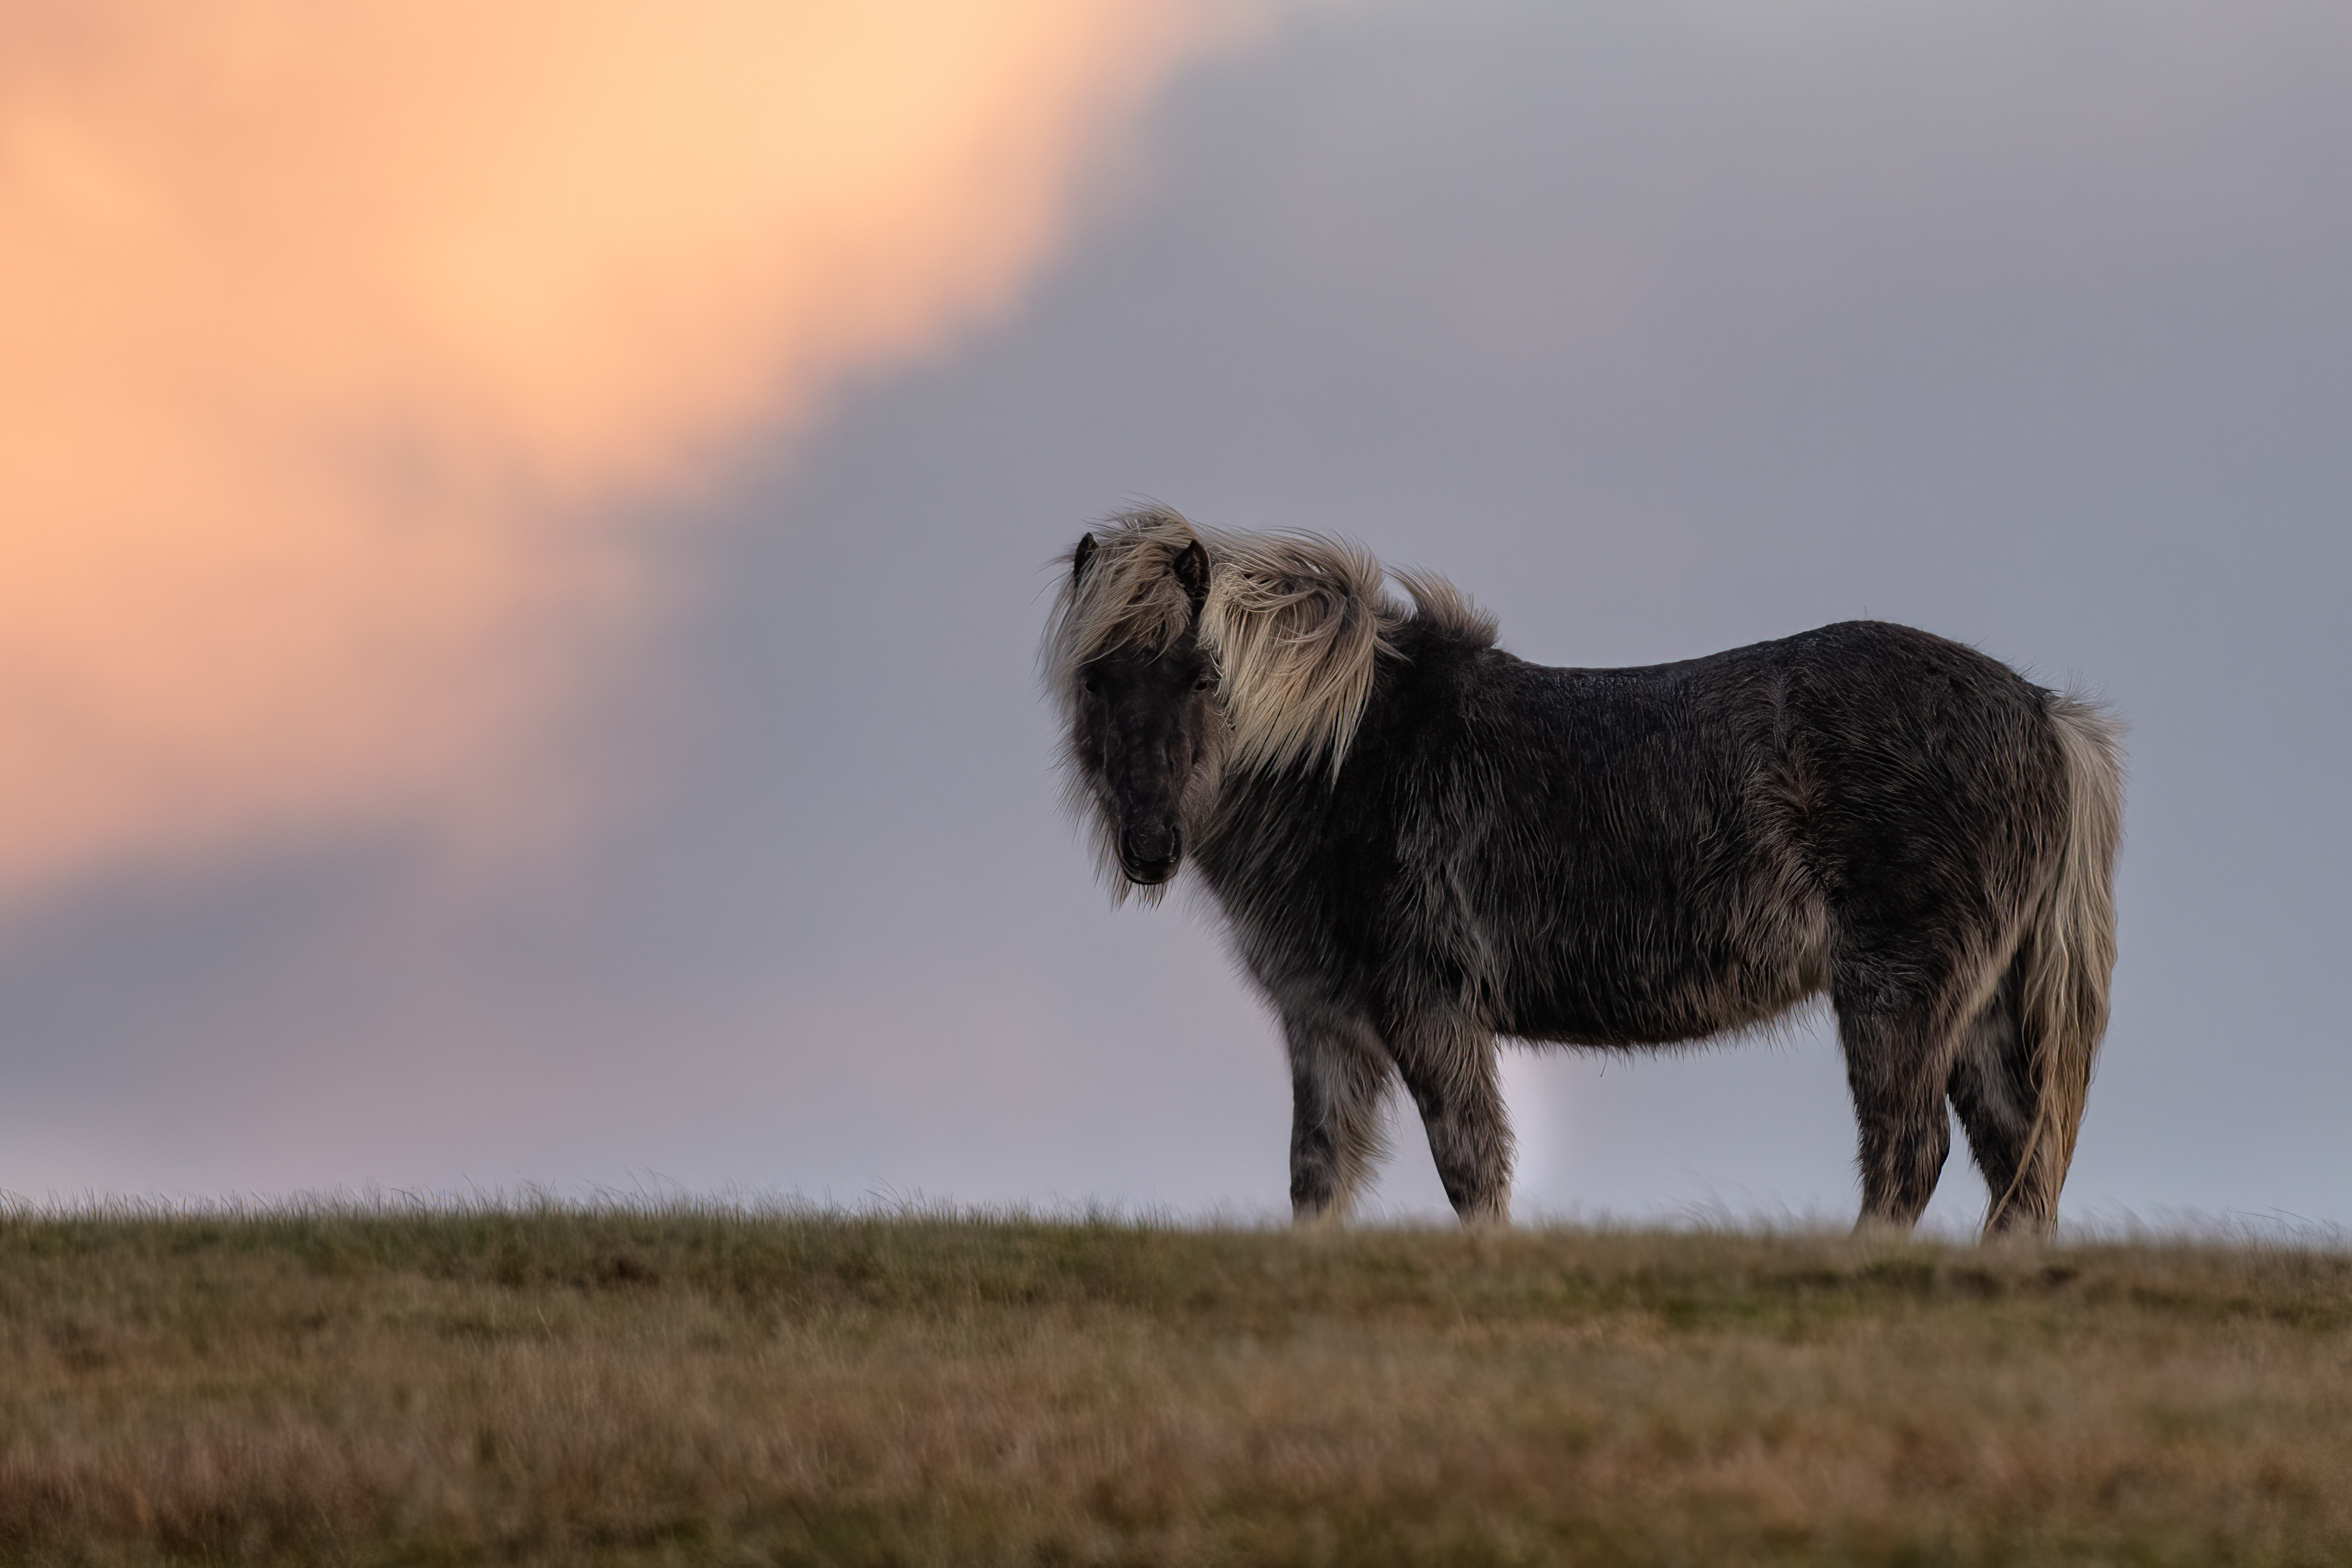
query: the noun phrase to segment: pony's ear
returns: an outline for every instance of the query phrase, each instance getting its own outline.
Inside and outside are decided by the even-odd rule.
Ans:
[[[1197,613],[1208,596],[1211,569],[1207,552],[1200,541],[1195,539],[1175,556],[1172,564],[1174,572]]]
[[[1083,536],[1072,553],[1071,576],[1074,582],[1081,579],[1097,547],[1095,537],[1089,532]]]

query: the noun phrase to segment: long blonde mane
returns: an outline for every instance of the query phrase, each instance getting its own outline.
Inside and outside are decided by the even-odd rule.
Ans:
[[[1046,636],[1047,678],[1065,703],[1074,702],[1078,672],[1088,660],[1125,648],[1146,653],[1164,651],[1193,625],[1193,605],[1174,571],[1175,559],[1197,541],[1211,559],[1209,589],[1198,618],[1198,635],[1217,664],[1223,711],[1230,731],[1227,766],[1268,771],[1320,765],[1337,772],[1359,727],[1381,656],[1396,657],[1393,632],[1415,612],[1483,642],[1494,640],[1495,623],[1443,578],[1412,570],[1393,574],[1413,602],[1410,610],[1384,590],[1385,570],[1370,553],[1351,543],[1309,533],[1254,534],[1202,529],[1172,509],[1154,506],[1113,517],[1094,533],[1095,547],[1084,571],[1066,580]]]
[[[1109,517],[1089,535],[1095,547],[1083,572],[1066,576],[1049,622],[1044,653],[1047,676],[1058,695],[1067,695],[1086,662],[1123,649],[1151,655],[1170,647],[1191,625],[1194,608],[1174,571],[1174,561],[1195,541],[1212,549],[1202,532],[1172,509],[1150,507]]]

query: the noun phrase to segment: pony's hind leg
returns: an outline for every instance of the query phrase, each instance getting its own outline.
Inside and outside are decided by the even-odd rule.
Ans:
[[[2019,967],[2012,964],[1983,1009],[1965,1030],[1954,1060],[1949,1083],[1950,1098],[1990,1197],[1984,1228],[1988,1234],[2039,1229],[2046,1217],[2033,1211],[2037,1192],[2025,1191],[2019,1178],[2031,1141],[2036,1092],[2033,1065],[2019,1023]]]
[[[1304,1223],[1345,1218],[1360,1187],[1385,1152],[1381,1113],[1393,1067],[1370,1030],[1357,1021],[1319,1013],[1285,1012],[1283,1022],[1294,1087],[1294,1121],[1290,1149],[1291,1195],[1295,1221]]]
[[[1496,1053],[1492,1032],[1455,1021],[1418,1019],[1391,1030],[1386,1036],[1391,1056],[1421,1113],[1437,1170],[1451,1204],[1466,1225],[1507,1225],[1514,1144],[1500,1088]]]
[[[1935,1190],[1949,1151],[1950,1133],[1946,1097],[1959,1035],[1947,986],[1923,996],[1914,986],[1858,983],[1852,979],[1832,988],[1840,1038],[1857,1121],[1863,1201],[1857,1229],[1907,1229],[1915,1224]]]

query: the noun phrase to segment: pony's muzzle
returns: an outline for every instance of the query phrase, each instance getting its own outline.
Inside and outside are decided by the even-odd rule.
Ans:
[[[1121,833],[1118,848],[1122,869],[1130,882],[1142,885],[1155,885],[1167,882],[1176,873],[1181,859],[1181,831],[1172,822],[1130,826]]]

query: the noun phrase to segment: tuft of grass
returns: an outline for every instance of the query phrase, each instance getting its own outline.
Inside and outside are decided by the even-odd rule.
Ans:
[[[2328,1249],[2135,1237],[2043,1250],[1864,1245],[1820,1233],[1199,1229],[1147,1218],[743,1207],[683,1201],[0,1208],[0,1562],[47,1563],[2329,1563],[2352,1558],[2352,1260]]]

